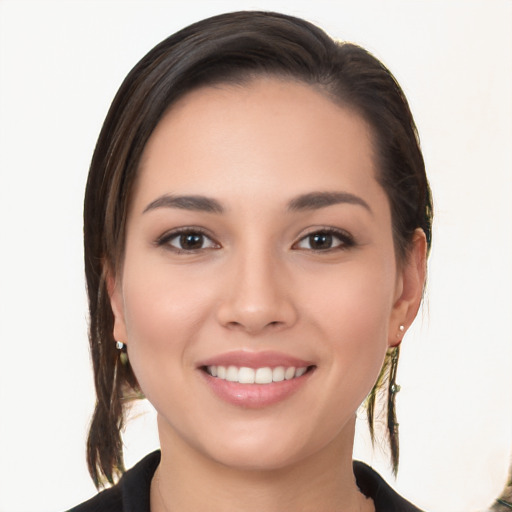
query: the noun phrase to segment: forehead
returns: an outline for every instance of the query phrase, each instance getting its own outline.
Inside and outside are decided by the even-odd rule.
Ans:
[[[353,111],[337,104],[319,89],[299,82],[273,78],[257,78],[244,85],[223,85],[200,88],[189,93],[173,105],[159,123],[150,138],[143,153],[135,193],[136,200],[148,201],[158,193],[185,193],[232,194],[236,190],[238,198],[252,199],[258,191],[270,197],[277,193],[293,195],[320,189],[342,188],[347,190],[379,187],[376,181],[370,130],[365,121]]]

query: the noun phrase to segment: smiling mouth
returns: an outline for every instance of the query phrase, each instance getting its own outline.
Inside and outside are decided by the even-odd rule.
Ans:
[[[300,367],[288,366],[290,367],[278,366],[273,368],[269,367],[251,368],[245,367],[214,365],[209,365],[202,368],[206,373],[212,377],[230,382],[236,382],[242,384],[268,384],[296,379],[313,370],[315,365]]]

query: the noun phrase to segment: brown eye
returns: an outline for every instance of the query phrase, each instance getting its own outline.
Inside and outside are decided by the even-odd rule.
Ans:
[[[354,242],[352,238],[349,234],[342,231],[334,230],[321,230],[310,234],[299,240],[299,242],[293,247],[295,248],[321,252],[337,249],[345,249],[353,246]]]
[[[333,240],[333,235],[326,233],[316,233],[309,236],[308,240],[310,248],[314,250],[323,250],[332,248]]]
[[[177,252],[193,252],[208,249],[218,248],[220,246],[206,235],[200,231],[188,230],[183,230],[185,231],[172,232],[165,235],[157,241],[157,245],[162,246],[166,246]]]
[[[177,244],[181,250],[194,250],[201,249],[203,246],[205,237],[202,234],[190,233],[188,234],[183,234],[176,238]]]

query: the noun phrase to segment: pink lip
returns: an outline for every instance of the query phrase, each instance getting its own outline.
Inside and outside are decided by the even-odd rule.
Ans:
[[[263,408],[283,401],[298,391],[301,387],[305,385],[313,372],[309,371],[300,377],[289,380],[267,384],[242,384],[213,377],[204,371],[201,374],[210,388],[219,398],[228,403],[241,407],[254,409]]]
[[[202,367],[215,365],[244,367],[253,368],[269,367],[274,368],[278,366],[301,368],[313,365],[311,361],[304,360],[282,353],[271,351],[249,352],[251,351],[235,351],[215,356],[199,363],[198,367]]]
[[[262,408],[282,402],[305,386],[313,373],[312,368],[300,377],[267,384],[244,384],[229,381],[211,376],[203,369],[207,366],[233,366],[254,368],[269,367],[274,368],[278,366],[301,368],[315,366],[310,362],[274,351],[251,352],[247,351],[235,351],[212,357],[202,362],[198,366],[201,376],[216,396],[227,403],[241,407],[255,409]]]

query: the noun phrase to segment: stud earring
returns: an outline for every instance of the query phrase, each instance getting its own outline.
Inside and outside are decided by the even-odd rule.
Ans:
[[[119,357],[121,362],[121,364],[126,365],[128,361],[128,356],[126,350],[126,346],[123,342],[119,341],[116,341],[116,349],[120,351],[120,353]]]
[[[405,327],[402,323],[399,327],[399,333],[396,334],[397,339],[398,338],[400,338],[404,335],[405,329]]]

